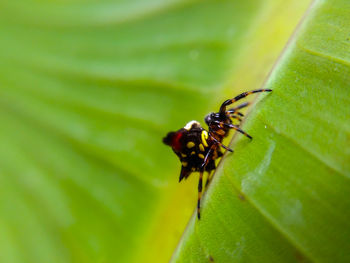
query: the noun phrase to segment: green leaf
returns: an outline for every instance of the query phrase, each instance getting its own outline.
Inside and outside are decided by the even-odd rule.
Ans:
[[[184,183],[178,184],[179,163],[169,148],[161,144],[161,138],[170,130],[176,130],[192,119],[202,120],[206,113],[217,108],[221,102],[242,90],[254,89],[261,85],[309,3],[303,0],[252,0],[240,1],[156,0],[146,1],[74,0],[68,1],[6,0],[0,2],[0,95],[0,214],[0,262],[168,262],[195,207],[197,175],[193,175]],[[346,211],[347,176],[344,183],[338,180],[338,174],[348,176],[349,166],[347,108],[340,115],[338,99],[347,106],[346,81],[349,75],[346,67],[335,73],[321,63],[312,80],[321,87],[336,88],[338,93],[329,92],[329,102],[325,102],[326,94],[306,82],[302,90],[313,87],[320,99],[314,102],[315,91],[291,97],[294,88],[281,83],[280,74],[274,73],[267,85],[274,86],[274,93],[265,98],[252,112],[244,126],[255,138],[251,144],[243,139],[235,143],[235,156],[227,156],[204,200],[203,219],[199,223],[192,221],[173,259],[207,263],[210,254],[216,262],[231,262],[230,254],[249,262],[266,258],[270,261],[307,258],[325,262],[330,254],[336,259],[346,259],[347,234]],[[333,17],[337,29],[325,19],[302,44],[310,50],[341,60],[347,65],[346,59],[349,36],[345,36],[347,8],[336,8],[336,1],[331,10],[335,9],[340,17]],[[293,64],[296,72],[302,69],[288,58],[297,58],[291,45],[278,68],[286,73]],[[304,216],[306,230],[295,224],[297,210],[311,207],[311,212]],[[296,175],[310,171],[307,176],[283,175],[300,162],[304,165]],[[259,164],[268,157],[271,150],[271,164],[260,175]],[[316,116],[313,109],[337,104]],[[238,188],[245,178],[248,191]],[[304,59],[299,61],[307,71],[315,67],[305,65]],[[295,116],[296,110],[306,110],[305,115]],[[284,149],[291,143],[288,133],[298,142]],[[296,188],[293,183],[296,179],[305,186]],[[300,98],[305,96],[308,103],[303,104]],[[293,106],[285,101],[294,98]],[[302,125],[304,130],[294,129]],[[345,83],[337,85],[342,78]],[[337,246],[339,254],[334,255]]]
[[[349,27],[350,2],[345,0],[315,1],[306,15],[306,19],[291,40],[264,87],[274,89],[270,95],[261,95],[256,106],[251,110],[243,128],[254,137],[252,143],[238,134],[233,140],[234,154],[226,154],[204,199],[200,222],[193,218],[171,262],[294,262],[298,261],[325,262],[350,262],[350,232],[350,125],[349,121],[350,111],[350,54]]]

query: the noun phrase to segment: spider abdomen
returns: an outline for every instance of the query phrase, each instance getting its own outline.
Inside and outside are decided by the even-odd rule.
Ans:
[[[219,112],[215,113],[213,112],[208,114],[204,119],[208,127],[208,132],[196,121],[188,122],[185,127],[175,132],[169,132],[166,137],[163,138],[163,142],[171,147],[178,157],[182,165],[179,181],[187,177],[193,172],[199,171],[198,193],[197,212],[198,219],[200,219],[200,202],[202,193],[203,177],[204,170],[209,172],[206,182],[206,186],[211,179],[210,172],[216,168],[215,161],[223,155],[220,148],[223,148],[233,153],[233,150],[222,144],[223,139],[228,135],[231,129],[235,130],[252,140],[252,137],[240,128],[241,119],[244,115],[239,110],[246,107],[250,104],[247,102],[243,103],[233,108],[227,109],[227,107],[251,94],[262,92],[270,92],[273,90],[267,89],[259,89],[242,93],[231,99],[224,101],[221,106]],[[236,123],[235,125],[233,119]]]
[[[191,172],[202,171],[210,171],[216,169],[215,163],[215,159],[219,157],[216,156],[222,156],[219,154],[207,156],[210,148],[214,146],[214,141],[208,138],[208,134],[206,130],[202,128],[198,122],[192,121],[183,128],[175,132],[169,132],[163,140],[163,142],[172,147],[173,150],[180,160],[181,164],[182,164],[180,178],[180,182],[183,178],[187,178]],[[210,158],[207,162],[207,166],[203,166],[206,158]],[[216,158],[213,159],[214,155]],[[215,147],[215,151],[217,150]]]

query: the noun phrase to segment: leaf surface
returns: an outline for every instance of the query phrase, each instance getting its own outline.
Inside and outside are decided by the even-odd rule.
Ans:
[[[171,129],[177,129],[193,118],[201,120],[206,113],[224,99],[235,94],[239,89],[232,90],[232,84],[240,88],[252,89],[260,85],[307,5],[307,1],[261,1],[257,0],[239,1],[112,1],[82,0],[64,1],[0,1],[0,30],[2,34],[0,45],[0,178],[1,182],[0,221],[0,262],[155,262],[154,254],[161,263],[169,259],[194,208],[196,176],[192,176],[186,184],[178,185],[178,163],[170,149],[161,144],[161,138]]]
[[[261,96],[256,106],[250,113],[242,128],[255,138],[250,142],[238,134],[233,141],[234,154],[226,154],[204,199],[202,211],[202,218],[199,222],[193,218],[173,258],[173,262],[328,262],[349,262],[350,232],[349,214],[350,208],[349,194],[350,190],[350,125],[348,120],[350,115],[349,101],[350,97],[350,51],[349,33],[345,29],[350,27],[350,5],[348,1],[337,0],[333,1],[316,1],[309,10],[303,23],[291,40],[264,87],[274,89],[271,94]]]

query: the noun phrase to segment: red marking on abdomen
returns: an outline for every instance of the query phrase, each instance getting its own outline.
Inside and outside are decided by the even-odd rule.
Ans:
[[[178,132],[173,136],[172,141],[172,145],[171,145],[174,150],[178,152],[182,151],[181,150],[181,145],[182,147],[180,140],[181,136],[182,138],[183,133],[182,132]]]

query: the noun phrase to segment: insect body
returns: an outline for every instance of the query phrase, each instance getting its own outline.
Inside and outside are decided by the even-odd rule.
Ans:
[[[246,103],[241,104],[236,107],[227,110],[226,107],[239,100],[251,94],[261,92],[270,92],[270,89],[260,89],[242,93],[234,98],[224,101],[221,106],[219,112],[209,114],[205,117],[205,121],[208,126],[208,131],[201,127],[200,123],[196,121],[189,122],[185,127],[173,132],[169,132],[166,137],[163,138],[163,142],[167,145],[171,146],[173,150],[180,160],[181,164],[182,164],[179,181],[181,181],[184,177],[185,179],[193,172],[199,172],[198,194],[197,213],[198,219],[200,219],[200,203],[202,194],[203,182],[203,174],[206,170],[209,174],[206,184],[210,181],[210,172],[216,169],[215,160],[222,156],[221,147],[233,153],[233,150],[222,144],[223,139],[228,135],[230,130],[233,129],[252,139],[252,137],[242,130],[240,129],[239,125],[233,124],[233,119],[236,119],[240,123],[244,115],[238,111],[250,104]]]

